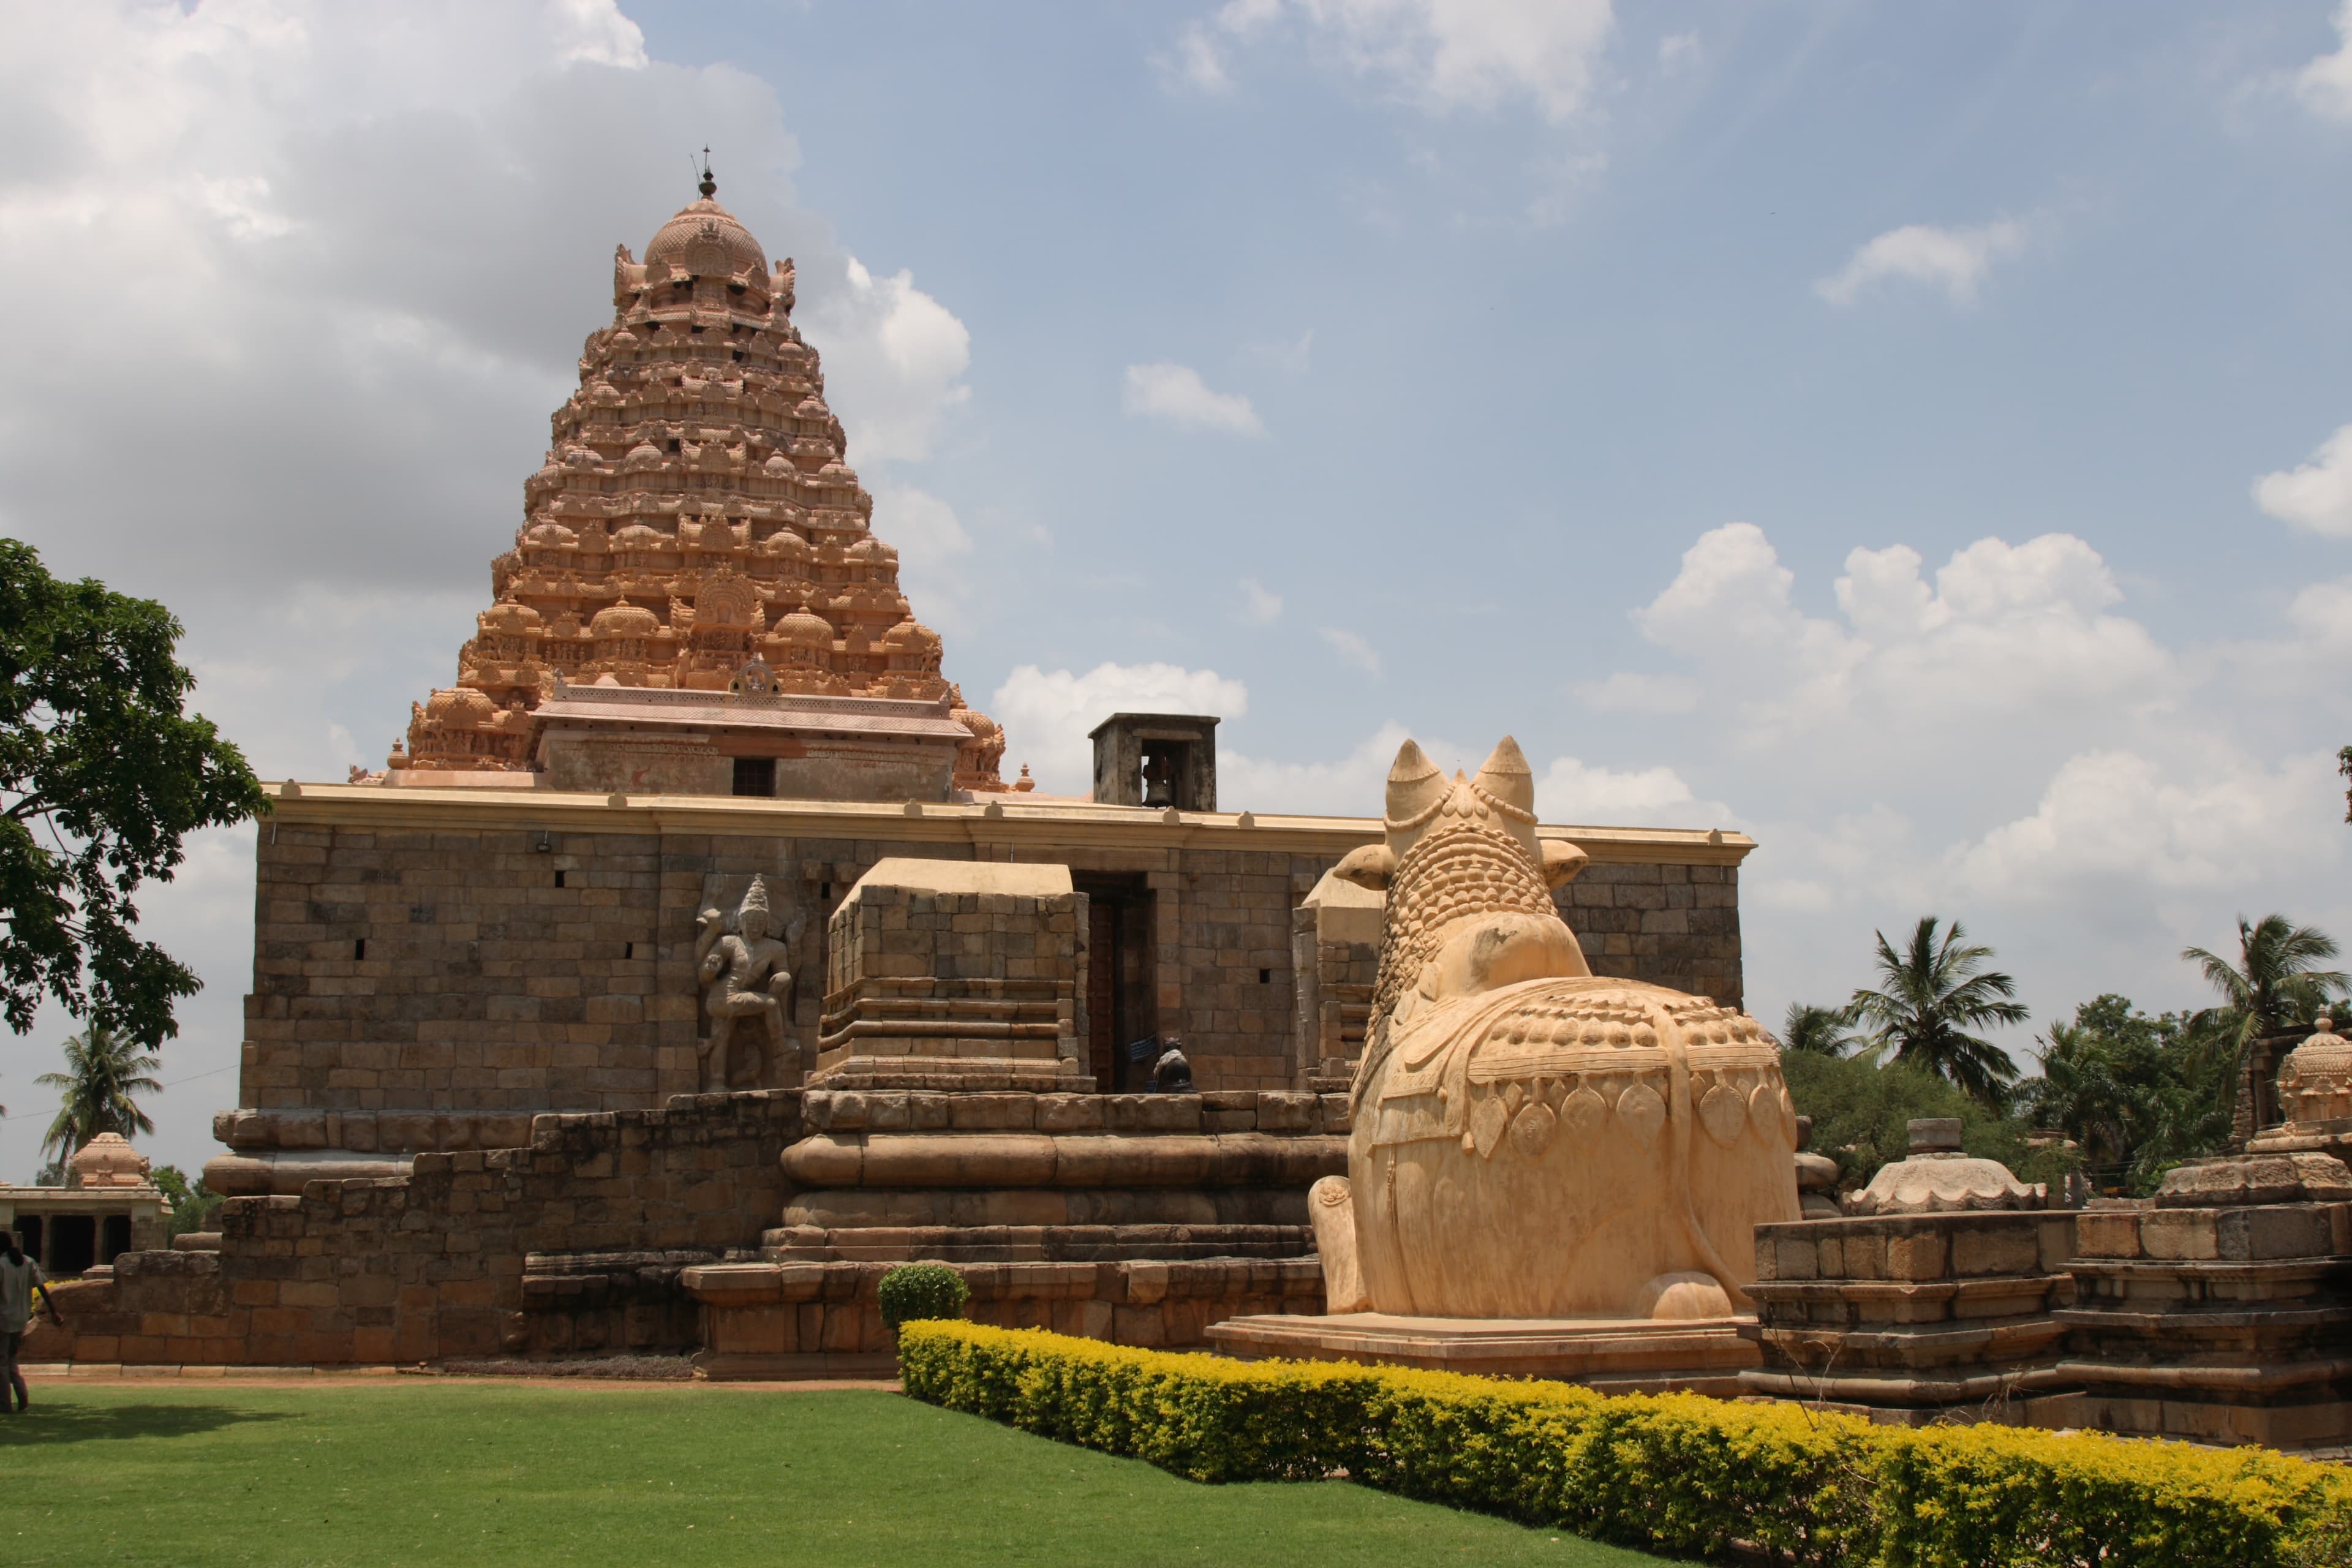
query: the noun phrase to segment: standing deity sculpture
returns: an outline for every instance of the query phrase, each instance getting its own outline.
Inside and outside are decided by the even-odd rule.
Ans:
[[[764,879],[755,875],[740,902],[730,931],[725,911],[713,904],[698,916],[697,965],[712,1032],[701,1047],[701,1077],[705,1091],[724,1091],[730,1087],[732,1071],[731,1051],[739,1022],[751,1018],[765,1020],[773,1062],[781,1067],[797,1049],[787,1030],[785,1010],[794,979],[788,966],[790,944],[799,939],[804,921],[795,918],[780,942],[770,935],[772,916]]]
[[[1715,1319],[1736,1310],[1753,1275],[1752,1226],[1798,1217],[1792,1163],[1795,1121],[1772,1041],[1741,1011],[1651,984],[1594,976],[1552,896],[1587,863],[1580,848],[1537,835],[1532,777],[1519,748],[1506,737],[1475,778],[1446,777],[1408,740],[1388,779],[1384,840],[1349,853],[1334,874],[1386,894],[1382,945],[1368,1041],[1355,1077],[1349,1179],[1319,1182],[1310,1206],[1325,1258],[1331,1310],[1455,1319]]]

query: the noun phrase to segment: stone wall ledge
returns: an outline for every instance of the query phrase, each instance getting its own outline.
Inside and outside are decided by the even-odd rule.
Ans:
[[[2056,1344],[2067,1327],[2047,1313],[1973,1322],[1937,1321],[1862,1330],[1831,1326],[1759,1325],[1752,1335],[1772,1353],[1767,1359],[1774,1364],[1812,1365],[1826,1363],[1854,1368],[1886,1365],[1917,1368],[2024,1361]]]
[[[1304,1189],[1321,1176],[1346,1172],[1346,1141],[1329,1135],[1271,1135],[1255,1132],[1178,1134],[906,1133],[826,1132],[807,1137],[786,1148],[781,1159],[785,1175],[799,1187],[818,1190],[866,1187],[938,1189],[1177,1187],[1273,1187]]]
[[[872,1089],[807,1090],[803,1113],[806,1125],[814,1131],[990,1130],[1057,1132],[1246,1131],[1300,1136],[1346,1133],[1349,1125],[1347,1095],[1272,1090],[1216,1091],[1200,1095],[996,1092],[957,1094],[941,1091]]]
[[[1236,1293],[1320,1299],[1323,1281],[1318,1259],[1139,1260],[1100,1263],[1041,1262],[942,1264],[961,1275],[975,1301],[1104,1299],[1120,1304],[1156,1304],[1174,1299],[1205,1299]],[[688,1268],[680,1275],[681,1287],[707,1304],[870,1300],[896,1263],[838,1261],[816,1263],[729,1263]]]

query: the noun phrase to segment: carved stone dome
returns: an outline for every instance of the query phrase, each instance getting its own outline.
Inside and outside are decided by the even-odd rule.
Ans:
[[[120,1133],[109,1131],[97,1134],[73,1155],[68,1167],[75,1185],[81,1187],[136,1187],[149,1184],[150,1160],[133,1148]]]
[[[776,621],[772,635],[789,645],[812,647],[829,647],[834,638],[834,630],[830,624],[804,605]]]
[[[764,277],[769,266],[760,244],[740,223],[710,197],[703,197],[686,206],[661,227],[647,246],[645,261],[649,275],[659,266],[674,266],[697,276],[730,277],[747,271]]]
[[[482,632],[514,636],[529,635],[541,629],[541,618],[538,611],[525,605],[510,602],[496,605],[478,617],[478,626]]]
[[[590,627],[591,635],[598,638],[650,638],[659,631],[659,618],[650,610],[631,604],[625,598],[614,605],[601,611],[593,618]]]
[[[490,698],[478,689],[462,687],[436,690],[425,705],[425,717],[428,721],[450,729],[476,728],[488,725],[497,720],[499,710]]]
[[[884,638],[885,648],[927,649],[936,651],[942,647],[939,634],[919,622],[909,619],[898,623],[889,628]]]

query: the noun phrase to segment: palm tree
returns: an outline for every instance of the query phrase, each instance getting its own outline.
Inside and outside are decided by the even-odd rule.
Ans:
[[[160,1090],[162,1086],[152,1075],[160,1066],[159,1059],[142,1046],[102,1026],[92,1026],[80,1035],[69,1035],[61,1045],[67,1070],[40,1075],[36,1083],[61,1090],[61,1106],[45,1138],[41,1150],[64,1162],[99,1132],[112,1131],[127,1136],[152,1132],[153,1121],[136,1105],[134,1095]]]
[[[1882,932],[1875,932],[1880,990],[1857,989],[1848,1006],[1855,1020],[1873,1026],[1867,1040],[1874,1052],[1893,1048],[1894,1059],[1948,1080],[1980,1102],[1998,1110],[2020,1071],[2003,1050],[1967,1030],[2025,1022],[2029,1010],[2012,1000],[2016,984],[2009,974],[1983,968],[1993,953],[1989,947],[1966,945],[1961,923],[1955,920],[1938,935],[1939,920],[1932,915],[1920,919],[1905,951],[1899,955]]]
[[[2337,943],[2315,928],[2293,926],[2284,916],[2273,912],[2254,924],[2239,916],[2240,956],[2235,963],[2200,947],[2184,948],[2181,959],[2198,964],[2203,976],[2223,997],[2221,1005],[2195,1015],[2198,1026],[2222,1026],[2241,1058],[2253,1041],[2296,1024],[2309,1022],[2351,983],[2344,973],[2316,967],[2337,955]]]
[[[1842,1058],[1862,1042],[1851,1030],[1855,1019],[1851,1007],[1832,1008],[1791,1002],[1784,1017],[1782,1042],[1784,1050]]]
[[[2253,923],[2238,917],[2241,953],[2235,963],[2200,947],[2184,948],[2181,959],[2198,964],[2203,976],[2223,998],[2221,1004],[2192,1016],[2191,1026],[2207,1036],[2229,1063],[2231,1096],[2255,1042],[2316,1017],[2328,1005],[2331,997],[2352,984],[2344,973],[2316,967],[2337,955],[2337,943],[2315,928],[2294,926],[2284,915],[2273,913]]]

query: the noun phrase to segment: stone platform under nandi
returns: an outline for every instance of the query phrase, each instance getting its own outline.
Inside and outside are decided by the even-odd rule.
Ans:
[[[1760,1363],[1758,1350],[1741,1330],[1754,1320],[1733,1317],[1679,1321],[1649,1319],[1545,1320],[1429,1318],[1363,1312],[1336,1316],[1257,1315],[1232,1317],[1207,1329],[1208,1340],[1219,1352],[1243,1359],[1343,1360],[1507,1377],[1538,1377],[1576,1383],[1604,1393],[1694,1392],[1732,1398],[1740,1393],[1740,1373]]]

